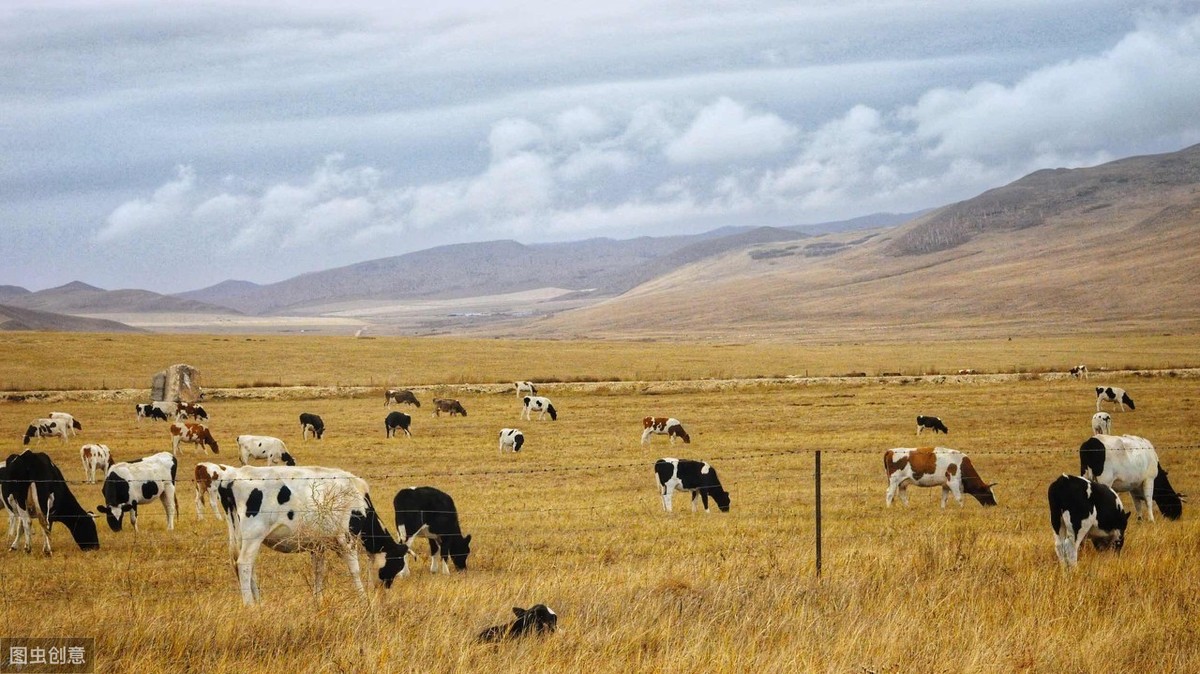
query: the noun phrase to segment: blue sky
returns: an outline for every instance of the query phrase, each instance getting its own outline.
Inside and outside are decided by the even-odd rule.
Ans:
[[[1130,155],[1172,151],[1200,141],[1200,7],[1190,2],[718,2],[383,2],[225,3],[8,0],[0,9],[0,281],[37,290],[78,279],[107,288],[138,287],[166,293],[197,288],[231,278],[265,283],[311,271],[450,243],[509,238],[527,243],[701,231],[722,225],[815,223],[879,212],[907,212],[964,199],[1040,168],[1087,166]]]

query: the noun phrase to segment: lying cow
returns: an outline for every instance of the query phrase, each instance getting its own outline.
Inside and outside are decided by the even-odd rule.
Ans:
[[[440,416],[440,413],[445,412],[451,416],[460,415],[466,417],[467,413],[465,409],[457,399],[450,399],[434,398],[433,402],[435,406],[434,416]]]
[[[105,503],[97,507],[99,511],[105,513],[108,525],[115,532],[122,531],[124,515],[127,511],[136,532],[138,529],[138,505],[160,500],[166,513],[168,531],[173,529],[178,505],[175,493],[175,485],[178,462],[173,454],[165,451],[138,460],[113,464],[109,469],[102,487]]]
[[[1096,387],[1097,400],[1096,405],[1096,410],[1101,412],[1101,404],[1104,402],[1111,402],[1119,405],[1120,410],[1124,412],[1126,405],[1131,410],[1135,409],[1134,403],[1125,390],[1118,387]]]
[[[538,604],[526,609],[516,607],[512,608],[516,620],[506,625],[500,625],[487,628],[478,635],[477,640],[484,642],[498,642],[506,639],[517,638],[528,635],[538,635],[557,631],[557,614],[545,604]]]
[[[395,389],[389,389],[385,391],[385,406],[390,407],[393,401],[397,404],[411,404],[420,409],[421,404],[412,391],[405,389],[401,390]]]
[[[1118,552],[1122,549],[1130,513],[1126,512],[1116,492],[1106,485],[1082,477],[1063,474],[1050,485],[1047,496],[1050,510],[1050,521],[1055,537],[1055,552],[1060,562],[1069,568],[1077,565],[1079,549],[1085,539],[1091,539],[1097,551],[1112,548]]]
[[[11,454],[0,468],[0,498],[14,521],[10,521],[10,531],[15,528],[16,534],[9,550],[15,550],[23,532],[25,536],[25,552],[32,552],[32,520],[36,517],[42,529],[44,538],[43,552],[48,555],[52,553],[50,536],[53,524],[57,522],[66,527],[81,550],[87,551],[99,549],[98,533],[92,513],[85,511],[68,487],[62,472],[46,454],[26,450],[22,454]]]
[[[105,473],[112,464],[110,449],[105,445],[99,444],[87,444],[82,446],[80,452],[81,460],[85,474],[85,482],[91,484],[96,482],[95,476],[97,469]]]
[[[1178,519],[1182,513],[1182,496],[1175,491],[1169,481],[1167,471],[1160,465],[1158,456],[1152,444],[1144,438],[1130,435],[1117,436],[1109,435],[1097,435],[1083,442],[1079,450],[1080,464],[1080,474],[1089,479],[1111,487],[1117,492],[1130,492],[1139,521],[1147,513],[1150,521],[1154,521],[1154,504],[1158,505],[1163,515],[1172,520]]]
[[[302,440],[306,440],[310,434],[316,439],[321,439],[325,430],[325,426],[321,417],[315,414],[307,413],[303,413],[299,415],[299,420],[302,431]]]
[[[55,411],[49,414],[49,418],[62,420],[66,422],[68,426],[68,431],[71,436],[77,435],[77,431],[82,430],[82,426],[80,422],[74,418],[74,416],[68,413]]]
[[[939,417],[918,415],[916,418],[917,422],[917,435],[920,435],[923,430],[930,429],[936,434],[940,432],[944,434],[948,434],[948,429]]]
[[[385,419],[385,437],[390,438],[395,436],[397,430],[402,430],[406,436],[411,437],[410,427],[411,421],[411,416],[397,411],[394,411],[389,413]]]
[[[523,409],[521,419],[531,420],[531,413],[534,411],[538,412],[538,419],[541,420],[548,413],[553,421],[557,419],[557,414],[556,410],[551,402],[548,398],[540,396],[527,396],[523,398]]]
[[[1106,412],[1096,412],[1091,419],[1091,426],[1093,435],[1107,435],[1111,434],[1112,420],[1111,415]]]
[[[357,548],[359,543],[374,559],[379,581],[389,588],[396,577],[407,575],[407,547],[393,539],[374,509],[366,482],[353,474],[338,469],[310,466],[300,467],[274,466],[268,467],[245,466],[231,469],[218,480],[218,496],[228,524],[231,550],[244,603],[249,606],[262,598],[254,565],[262,546],[284,553],[311,552],[314,573],[314,594],[319,595],[323,585],[326,549],[336,551],[346,563],[355,586],[360,593],[366,593],[361,579]]]
[[[282,440],[271,436],[249,435],[239,435],[237,439],[240,460],[242,465],[247,465],[250,459],[264,459],[268,466],[282,463],[292,467],[297,464]]]
[[[893,448],[884,452],[884,467],[890,483],[886,493],[886,503],[889,507],[898,492],[903,502],[908,505],[907,487],[910,483],[920,487],[942,487],[941,507],[945,508],[948,496],[952,494],[961,508],[964,492],[972,496],[984,506],[994,506],[998,504],[992,489],[997,483],[985,484],[969,458],[960,451],[942,447],[924,447],[920,448]]]
[[[705,513],[709,513],[709,498],[713,499],[721,512],[728,512],[730,507],[729,493],[723,489],[716,472],[708,463],[685,459],[663,458],[656,461],[654,467],[664,508],[668,513],[672,511],[672,495],[675,490],[691,492],[692,512],[697,510],[697,497],[701,498]]]
[[[167,413],[152,403],[140,403],[135,406],[137,417],[139,422],[143,419],[159,420],[164,421],[171,421]]]
[[[40,418],[31,422],[27,429],[23,439],[23,445],[28,445],[31,439],[35,437],[39,439],[46,437],[59,437],[63,443],[67,442],[69,435],[70,423],[62,419]]]
[[[393,499],[398,536],[411,550],[416,536],[429,540],[431,562],[430,571],[436,573],[440,564],[443,573],[449,573],[449,562],[453,562],[456,569],[465,571],[470,550],[471,535],[462,535],[456,506],[450,495],[433,487],[402,488]]]
[[[677,419],[673,418],[647,416],[643,420],[643,431],[640,444],[644,445],[649,442],[651,436],[655,434],[668,436],[669,443],[673,445],[676,437],[681,438],[685,444],[690,444],[690,436]]]
[[[169,427],[169,431],[172,438],[172,453],[177,454],[180,443],[187,442],[196,445],[203,454],[205,446],[210,448],[214,454],[220,453],[218,444],[207,427],[201,424],[193,422],[173,422]]]
[[[499,439],[499,450],[502,454],[507,446],[513,452],[520,452],[525,440],[523,433],[519,429],[511,428],[504,428],[500,430]]]

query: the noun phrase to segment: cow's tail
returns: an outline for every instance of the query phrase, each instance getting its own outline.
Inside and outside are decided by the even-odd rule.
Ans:
[[[1127,393],[1123,393],[1122,398],[1122,403],[1127,406],[1132,410],[1136,408],[1133,400],[1129,397]]]
[[[1169,482],[1167,472],[1160,463],[1158,467],[1158,473],[1154,481],[1154,487],[1153,500],[1158,506],[1162,514],[1169,519],[1173,520],[1180,519],[1182,512],[1182,502],[1185,496],[1175,491]]]

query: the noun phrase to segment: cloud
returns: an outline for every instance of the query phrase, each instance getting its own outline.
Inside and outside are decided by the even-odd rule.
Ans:
[[[488,138],[488,145],[491,151],[492,162],[499,162],[518,152],[522,152],[541,145],[545,138],[545,134],[541,127],[526,119],[516,118],[502,119],[493,125]]]
[[[126,202],[115,209],[107,218],[104,227],[96,234],[96,239],[101,242],[107,242],[137,234],[147,230],[154,230],[176,224],[187,207],[195,186],[195,173],[189,166],[179,166],[176,170],[177,175],[175,179],[159,187],[149,199],[137,199]]]
[[[777,115],[770,113],[753,114],[739,103],[726,97],[722,97],[699,112],[689,128],[666,148],[666,156],[673,162],[681,164],[712,163],[745,159],[778,153],[789,145],[796,134],[796,129]]]

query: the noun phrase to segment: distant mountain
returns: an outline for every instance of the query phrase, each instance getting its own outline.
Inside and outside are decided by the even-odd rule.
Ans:
[[[80,317],[15,307],[0,304],[0,331],[50,331],[73,332],[146,332],[120,322],[102,319]]]
[[[228,309],[201,302],[164,295],[144,290],[128,289],[109,291],[78,281],[61,286],[34,292],[10,292],[3,295],[3,302],[10,306],[54,313],[67,314],[141,313],[146,312],[190,313],[229,313]]]
[[[0,303],[7,302],[12,299],[27,297],[32,292],[22,287],[10,285],[0,285]]]

